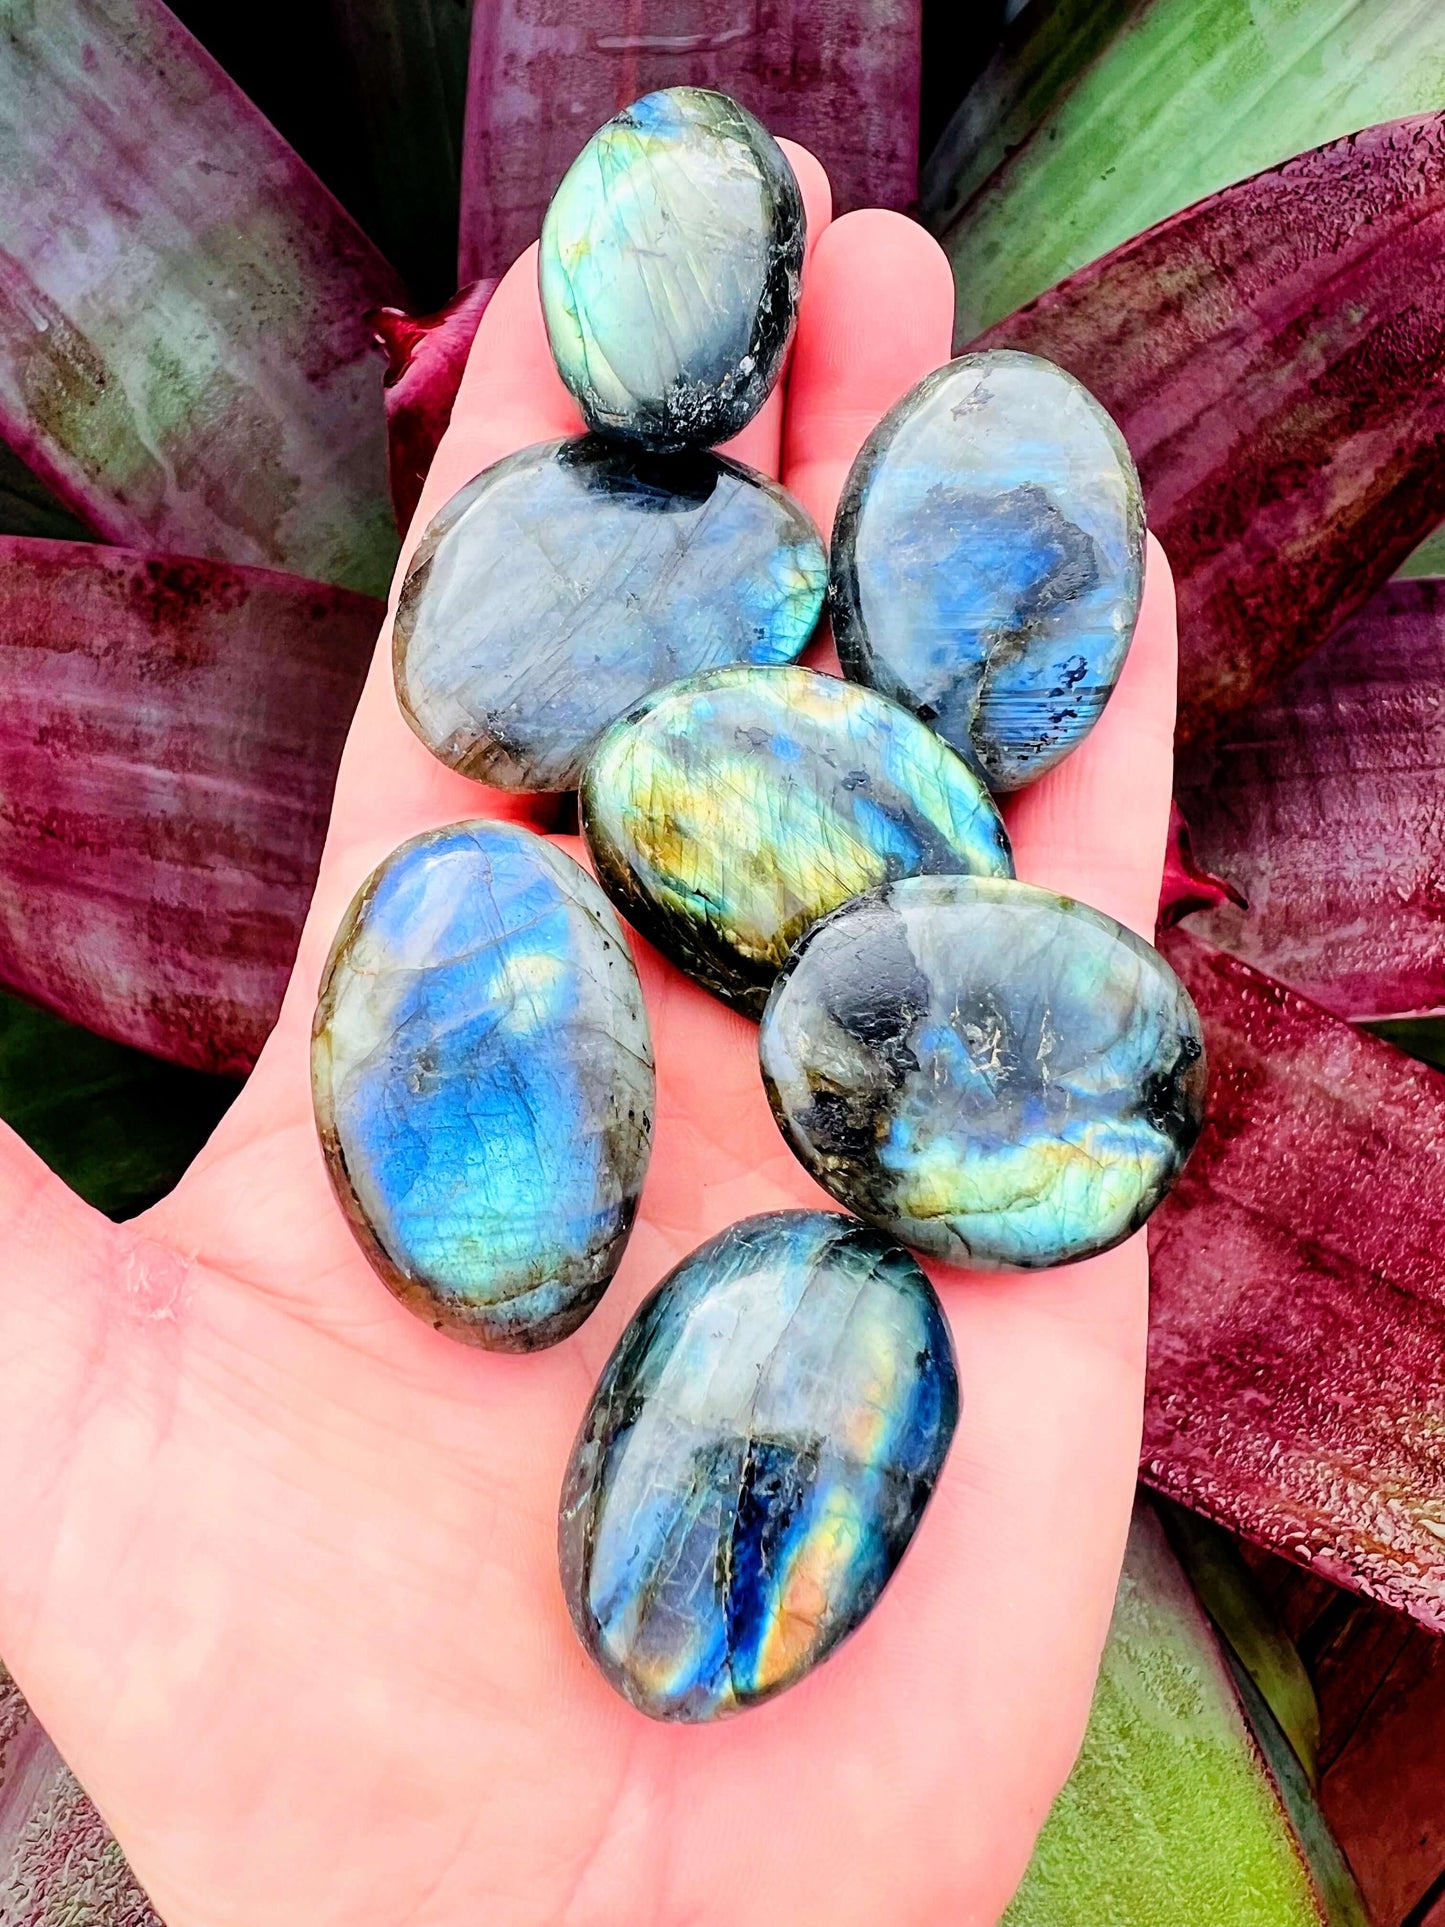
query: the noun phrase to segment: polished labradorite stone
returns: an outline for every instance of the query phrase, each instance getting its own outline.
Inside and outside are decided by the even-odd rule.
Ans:
[[[835,638],[845,673],[904,702],[979,766],[995,789],[1009,790],[1032,781],[1076,748],[1097,720],[1118,678],[1135,627],[1142,588],[1145,526],[1140,484],[1126,445],[1113,421],[1074,378],[1045,360],[1011,350],[964,356],[927,377],[883,420],[864,446],[846,483],[833,532],[831,602]]]
[[[313,1028],[312,1069],[316,1113],[330,1179],[354,1231],[379,1274],[408,1308],[458,1338],[499,1350],[528,1351],[562,1339],[587,1317],[607,1285],[627,1241],[649,1155],[654,1084],[648,1026],[632,961],[615,914],[590,877],[564,853],[523,828],[467,821],[417,837],[399,848],[368,880],[349,908],[327,966]]]
[[[796,317],[806,233],[805,214],[797,183],[782,150],[756,119],[726,95],[678,86],[649,94],[605,124],[588,142],[559,185],[543,221],[539,262],[542,305],[554,358],[589,427],[661,448],[708,447],[736,434],[761,408],[779,373]]]
[[[1154,949],[1105,915],[1030,885],[999,879],[919,876],[846,904],[804,938],[776,984],[759,1032],[764,1083],[784,1136],[809,1171],[838,1201],[922,1250],[978,1268],[1037,1268],[1079,1259],[1112,1246],[1140,1226],[1174,1183],[1200,1131],[1206,1080],[1199,1016],[1178,978]]]
[[[1013,875],[1008,841],[996,808],[980,780],[937,736],[903,709],[867,689],[797,667],[777,670],[727,669],[661,691],[608,731],[587,767],[581,793],[582,821],[600,880],[624,914],[688,973],[744,1010],[759,1014],[779,968],[803,930],[850,897],[902,875],[933,871]]]
[[[601,729],[648,693],[680,677],[728,663],[788,664],[802,651],[819,618],[827,574],[821,538],[803,509],[777,485],[743,465],[703,452],[662,457],[584,437],[526,448],[486,470],[452,498],[430,525],[403,586],[394,630],[393,661],[398,701],[412,728],[440,759],[472,778],[507,789],[550,790],[575,788],[587,750]]]
[[[872,1608],[905,1551],[936,1483],[957,1423],[958,1387],[949,1330],[934,1292],[911,1256],[878,1232],[830,1212],[792,1211],[745,1219],[691,1253],[639,1308],[604,1372],[573,1449],[562,1496],[559,1537],[563,1584],[582,1643],[617,1690],[655,1719],[714,1719],[761,1702],[796,1682],[854,1629]]]

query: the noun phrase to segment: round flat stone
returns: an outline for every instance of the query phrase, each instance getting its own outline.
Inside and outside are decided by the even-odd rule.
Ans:
[[[818,621],[827,576],[822,541],[804,510],[779,486],[740,464],[703,452],[661,457],[589,437],[528,447],[485,470],[448,502],[428,528],[403,586],[394,629],[393,662],[398,701],[411,727],[441,760],[476,780],[516,791],[574,789],[587,752],[600,730],[650,692],[683,676],[731,663],[786,664],[801,652]]]
[[[605,1289],[625,1248],[648,1160],[655,1088],[648,1026],[632,961],[615,914],[591,878],[565,854],[524,828],[467,821],[406,842],[367,880],[341,924],[324,977],[313,1029],[312,1076],[318,1126],[330,1179],[355,1234],[379,1274],[402,1302],[437,1328],[491,1349],[525,1351],[557,1342],[585,1319]]]
[[[1040,1268],[1083,1258],[1120,1242],[1143,1223],[1177,1178],[1201,1129],[1206,1079],[1199,1016],[1177,976],[1153,948],[1103,914],[1030,885],[999,879],[919,876],[846,904],[803,939],[778,980],[759,1029],[763,1078],[781,1131],[805,1167],[838,1201],[921,1250],[977,1268]]]
[[[905,874],[943,872],[1013,875],[1008,840],[996,808],[980,779],[926,725],[872,691],[802,668],[758,670],[724,669],[658,693],[607,732],[587,767],[581,791],[582,822],[600,881],[630,921],[685,970],[716,994],[757,1016],[785,957],[808,927],[852,896]]]
[[[699,88],[675,87],[649,94],[606,123],[588,142],[563,178],[543,220],[539,260],[541,302],[555,362],[589,426],[657,448],[706,447],[734,436],[758,412],[777,378],[795,323],[806,236],[805,214],[797,182],[782,150],[757,120],[729,97]]]
[[[644,1712],[658,1719],[697,1721],[720,1717],[773,1697],[824,1659],[870,1611],[906,1550],[936,1483],[957,1423],[958,1387],[950,1334],[935,1293],[911,1256],[877,1231],[827,1212],[792,1211],[746,1219],[698,1248],[669,1275],[632,1318],[604,1372],[573,1449],[561,1501],[559,1540],[563,1585],[577,1632],[611,1684]]]
[[[843,671],[903,702],[978,765],[994,788],[1008,791],[1033,781],[1074,749],[1094,725],[1118,679],[1136,623],[1142,590],[1145,528],[1142,492],[1127,446],[1113,421],[1080,383],[1049,361],[1010,350],[963,356],[924,379],[887,415],[862,448],[841,496],[832,545],[831,611]]]

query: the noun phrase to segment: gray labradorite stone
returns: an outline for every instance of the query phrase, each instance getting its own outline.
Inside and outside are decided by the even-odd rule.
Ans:
[[[792,1210],[737,1223],[688,1256],[638,1309],[603,1374],[573,1450],[561,1500],[560,1559],[565,1592],[578,1635],[613,1687],[652,1718],[695,1721],[717,1718],[772,1698],[824,1659],[869,1613],[903,1555],[935,1487],[958,1420],[958,1386],[949,1329],[932,1288],[910,1255],[874,1230],[830,1213]]]
[[[313,1092],[322,1145],[333,1187],[364,1250],[387,1285],[412,1311],[456,1337],[497,1350],[528,1351],[556,1342],[585,1320],[605,1289],[626,1245],[648,1160],[655,1086],[648,1027],[634,967],[616,916],[589,875],[561,851],[523,828],[467,821],[406,842],[367,880],[344,918],[325,972],[313,1030]]]
[[[983,782],[937,736],[904,709],[869,690],[796,666],[788,669],[726,669],[664,690],[608,730],[587,768],[581,792],[582,822],[600,880],[625,916],[689,974],[745,1011],[759,1015],[777,971],[802,932],[850,897],[902,875],[935,871],[1012,876],[1008,838]]]
[[[394,630],[393,661],[397,697],[410,726],[442,761],[477,780],[514,791],[574,789],[598,732],[649,693],[678,678],[730,663],[786,664],[801,652],[818,621],[827,575],[821,538],[803,509],[779,486],[743,465],[704,452],[662,456],[585,438],[537,445],[506,458],[477,476],[438,513],[423,538],[401,593]]]
[[[1199,1017],[1181,982],[1153,948],[1101,913],[1022,882],[967,877],[917,877],[852,901],[803,939],[775,986],[759,1032],[763,1077],[780,1129],[806,1168],[840,1202],[919,1249],[977,1268],[1042,1268],[1089,1256],[1121,1241],[1141,1225],[1175,1182],[1201,1130],[1206,1078]]]
[[[794,327],[805,248],[806,216],[797,182],[780,147],[754,117],[727,96],[689,86],[650,93],[605,124],[585,146],[556,191],[543,222],[539,262],[542,307],[556,365],[589,426],[662,449],[711,446],[738,433],[761,408],[777,378]]]
[[[1049,361],[1012,350],[963,356],[927,377],[886,416],[861,450],[840,499],[832,546],[831,612],[844,673],[903,702],[976,764],[996,790],[1011,790],[1033,781],[1077,747],[1099,717],[1121,671],[1137,619],[1143,583],[1145,520],[1138,476],[1118,427],[1080,383]]]

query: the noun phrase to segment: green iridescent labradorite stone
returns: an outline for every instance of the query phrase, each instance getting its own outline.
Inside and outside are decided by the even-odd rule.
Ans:
[[[744,1010],[759,1014],[777,971],[804,930],[850,897],[901,876],[932,871],[1012,875],[1007,834],[984,784],[943,742],[908,712],[867,689],[796,666],[788,669],[726,669],[662,690],[608,730],[587,767],[580,794],[582,823],[599,879],[629,920],[696,980]]]
[[[635,970],[617,919],[590,876],[560,850],[524,828],[468,821],[404,843],[367,881],[346,914],[326,969],[313,1027],[312,1074],[316,1116],[330,1180],[357,1238],[380,1276],[409,1309],[452,1336],[497,1350],[529,1351],[563,1339],[592,1311],[616,1268],[630,1231],[650,1151],[654,1082],[648,1026]]]
[[[605,124],[586,144],[556,190],[543,222],[539,260],[542,307],[556,365],[590,427],[661,449],[710,446],[736,435],[761,408],[777,377],[794,327],[805,246],[805,211],[794,174],[777,143],[751,114],[725,95],[689,86],[651,92]]]
[[[912,1257],[876,1230],[827,1212],[790,1211],[746,1219],[688,1256],[641,1306],[608,1362],[573,1449],[561,1500],[559,1546],[564,1591],[580,1639],[612,1685],[643,1712],[657,1719],[696,1721],[718,1718],[772,1698],[821,1662],[868,1615],[906,1550],[939,1477],[956,1427],[959,1399],[952,1343],[937,1297]]]
[[[526,448],[487,469],[453,497],[426,531],[403,587],[394,628],[393,665],[398,702],[411,727],[441,760],[477,780],[514,791],[575,788],[586,755],[600,731],[648,693],[683,676],[730,663],[786,664],[801,652],[819,619],[827,576],[822,540],[803,508],[777,484],[741,464],[704,452],[660,456],[589,437]]]
[[[963,356],[925,378],[884,418],[865,444],[842,492],[833,535],[830,607],[843,672],[903,702],[978,766],[994,789],[1011,790],[1033,781],[1078,746],[1099,717],[1121,671],[1136,623],[1142,594],[1145,530],[1142,492],[1127,446],[1115,424],[1079,381],[1048,361],[1011,350]]]
[[[1154,948],[1099,912],[1025,883],[983,878],[918,876],[852,901],[805,936],[777,981],[760,1028],[763,1082],[784,1136],[807,1169],[841,1203],[923,1251],[977,1268],[1042,1268],[1085,1257],[1118,1243],[1141,1225],[1175,1183],[1201,1128],[1206,1080],[1200,1019],[1182,983]]]

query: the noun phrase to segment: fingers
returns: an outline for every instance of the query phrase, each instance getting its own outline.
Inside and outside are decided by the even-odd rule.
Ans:
[[[1099,908],[1148,939],[1154,932],[1172,785],[1177,656],[1174,592],[1167,557],[1153,536],[1149,537],[1143,602],[1133,642],[1117,687],[1093,731],[1066,761],[1011,800],[1005,810],[1020,876]]]
[[[783,478],[828,533],[845,477],[864,439],[882,416],[920,378],[950,357],[954,294],[952,276],[946,257],[927,232],[902,216],[878,209],[845,214],[820,235],[806,282],[789,379],[783,451]]]

